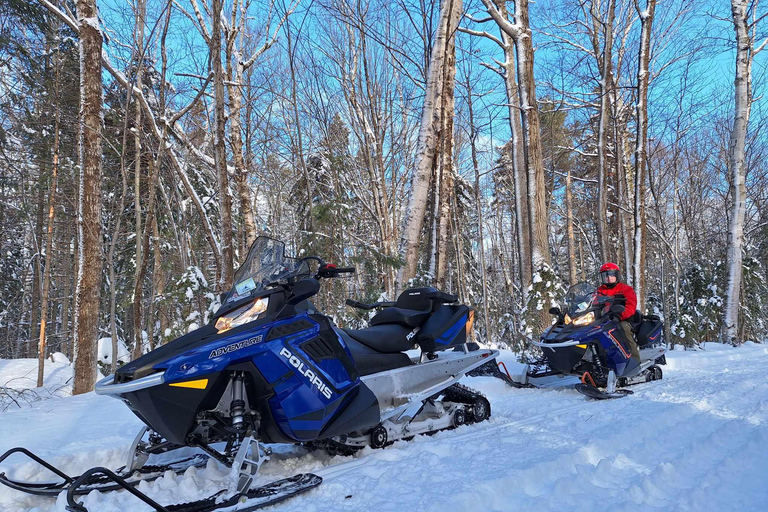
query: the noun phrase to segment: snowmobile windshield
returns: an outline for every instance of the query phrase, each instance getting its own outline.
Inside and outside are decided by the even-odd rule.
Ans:
[[[234,284],[223,303],[232,302],[249,296],[256,291],[264,290],[267,285],[294,276],[309,275],[309,268],[306,262],[285,256],[285,244],[277,240],[261,236],[254,241],[250,248],[246,259],[234,275]]]
[[[593,303],[596,292],[596,288],[591,284],[583,282],[570,287],[564,299],[565,304],[565,312],[574,317],[583,313],[589,309]]]

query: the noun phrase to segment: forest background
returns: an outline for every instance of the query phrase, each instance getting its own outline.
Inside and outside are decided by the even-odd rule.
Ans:
[[[468,0],[275,0],[269,3],[246,0],[0,0],[0,358],[41,357],[61,351],[77,364],[75,392],[91,390],[96,357],[106,351],[135,357],[207,322],[254,237],[264,234],[285,241],[293,253],[358,267],[355,277],[326,284],[315,304],[343,326],[362,326],[366,319],[343,301],[393,299],[407,286],[432,285],[454,294],[477,310],[477,341],[520,351],[551,321],[546,311],[576,281],[594,281],[601,262],[615,261],[639,294],[641,310],[664,317],[667,341],[688,346],[715,339],[731,343],[766,340],[764,310],[768,300],[768,182],[765,86],[765,8],[750,1],[617,0]]]

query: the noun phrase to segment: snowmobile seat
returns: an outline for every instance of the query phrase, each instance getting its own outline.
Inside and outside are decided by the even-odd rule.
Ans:
[[[415,340],[413,335],[411,335],[412,329],[396,324],[382,324],[358,330],[343,329],[350,337],[373,350],[377,352],[388,354],[402,352],[411,349],[415,344]]]
[[[356,368],[360,375],[364,376],[412,365],[413,363],[408,355],[402,352],[390,353],[385,353],[379,352],[358,341],[350,336],[349,332],[343,329],[336,328],[339,335],[344,341],[353,357]]]
[[[421,311],[395,307],[387,307],[375,315],[370,321],[370,325],[374,326],[386,324],[398,324],[413,328],[422,325],[427,319],[431,315],[431,311]]]
[[[663,324],[658,318],[654,319],[645,319],[649,317],[645,317],[637,333],[636,340],[639,347],[657,342],[659,340],[659,336],[662,330]]]
[[[422,288],[413,288],[404,290],[399,296],[394,306],[383,309],[370,320],[370,325],[374,326],[384,324],[398,324],[413,328],[421,326],[431,314],[435,303],[432,299],[428,298],[428,294],[437,292],[437,289],[430,287],[424,287]]]

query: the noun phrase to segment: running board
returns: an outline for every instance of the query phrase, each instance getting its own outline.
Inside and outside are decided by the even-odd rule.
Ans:
[[[423,401],[455,383],[467,372],[498,356],[499,352],[495,350],[479,350],[468,353],[460,352],[439,352],[437,358],[427,362],[395,369],[380,373],[362,377],[361,381],[373,392],[378,401],[381,414],[380,421],[383,422],[391,418],[398,417],[408,409],[411,404]]]

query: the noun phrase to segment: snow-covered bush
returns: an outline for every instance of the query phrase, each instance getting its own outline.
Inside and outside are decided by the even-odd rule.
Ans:
[[[103,337],[98,340],[97,347],[97,365],[103,376],[113,372],[112,365],[113,358],[112,347],[112,337]],[[130,353],[127,347],[123,341],[118,338],[117,347],[117,368],[121,367],[131,359]]]
[[[527,300],[523,310],[523,334],[528,339],[533,339],[538,337],[544,329],[551,325],[552,317],[548,312],[551,307],[558,306],[559,302],[567,291],[561,280],[554,270],[548,264],[542,264],[537,271],[533,273],[532,282],[528,289]]]
[[[167,286],[163,294],[156,299],[157,306],[167,311],[171,322],[160,335],[161,344],[165,343],[194,330],[208,323],[212,314],[220,305],[219,298],[199,267],[190,266],[178,279]]]
[[[671,312],[671,321],[670,330],[673,336],[673,340],[688,346],[706,341],[716,341],[719,337],[719,330],[722,319],[725,293],[723,287],[725,266],[721,260],[714,262],[695,263],[686,269],[681,282],[679,300],[679,315],[676,310]]]

